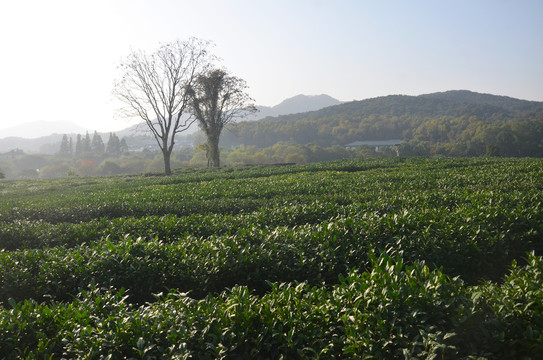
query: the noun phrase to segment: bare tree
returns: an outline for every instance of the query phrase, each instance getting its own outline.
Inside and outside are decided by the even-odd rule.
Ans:
[[[170,158],[175,142],[175,135],[187,129],[195,120],[186,114],[189,100],[187,91],[198,77],[206,71],[213,58],[208,52],[209,42],[193,38],[187,41],[178,41],[164,45],[154,52],[150,54],[140,51],[132,51],[121,65],[123,77],[115,83],[113,94],[122,102],[121,112],[128,117],[138,117],[142,119],[150,130],[163,154],[165,171],[167,175],[171,174]]]
[[[207,139],[206,149],[208,158],[208,166],[216,167],[220,167],[219,137],[224,127],[235,120],[246,116],[257,111],[251,99],[245,91],[247,87],[245,81],[239,78],[229,75],[226,71],[218,69],[214,69],[198,77],[194,83],[188,87],[188,91],[191,101],[191,110],[200,127],[206,135]]]

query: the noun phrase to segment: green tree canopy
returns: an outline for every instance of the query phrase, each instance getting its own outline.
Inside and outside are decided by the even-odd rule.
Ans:
[[[256,111],[251,99],[245,91],[247,87],[244,80],[229,74],[225,70],[215,69],[197,78],[193,85],[188,87],[188,95],[191,101],[191,110],[199,125],[207,137],[207,153],[210,166],[215,167],[220,167],[219,138],[224,127],[234,121]]]

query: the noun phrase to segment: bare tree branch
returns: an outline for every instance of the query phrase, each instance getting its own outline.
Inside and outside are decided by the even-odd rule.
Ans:
[[[170,158],[175,142],[175,135],[187,129],[195,120],[191,117],[182,121],[183,116],[187,114],[189,99],[187,92],[198,76],[206,72],[214,58],[207,49],[211,46],[210,42],[192,38],[187,41],[178,41],[160,46],[155,52],[148,54],[142,51],[132,51],[123,62],[121,66],[124,72],[120,80],[116,81],[113,92],[122,105],[120,111],[127,117],[137,117],[143,120],[153,135],[159,147],[163,153],[166,173],[171,174]]]

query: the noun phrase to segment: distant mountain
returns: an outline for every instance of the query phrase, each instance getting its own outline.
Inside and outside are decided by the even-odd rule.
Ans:
[[[0,139],[3,139],[11,137],[15,137],[27,139],[33,139],[48,136],[54,134],[61,134],[78,133],[85,134],[88,130],[71,122],[61,121],[52,122],[44,121],[35,121],[33,122],[29,122],[17,125],[6,129],[0,130]]]
[[[481,94],[470,92],[460,92],[464,95],[461,100],[457,100],[459,93],[453,91],[449,92],[415,96],[399,95],[391,95],[356,101],[347,102],[313,111],[287,114],[259,120],[260,123],[274,122],[285,123],[292,123],[297,121],[318,120],[337,117],[358,118],[387,115],[395,116],[424,117],[449,116],[479,116],[483,118],[501,118],[509,116],[518,111],[514,109],[521,109],[533,111],[543,110],[543,103],[512,99],[518,101],[515,106],[499,106],[499,100],[491,101],[493,96],[500,99],[503,97],[491,95],[482,97],[486,101],[477,101]],[[473,97],[465,96],[472,93]]]
[[[271,107],[267,106],[257,105],[256,107],[258,111],[256,113],[242,119],[242,121],[253,121],[269,117],[275,117],[283,115],[301,113],[318,110],[330,106],[341,104],[342,102],[328,95],[323,94],[319,95],[298,95],[284,100],[277,105]],[[144,123],[141,123],[116,132],[119,137],[125,137],[146,135],[150,135],[150,131]],[[196,133],[199,129],[197,123],[194,122],[189,129],[181,133],[183,135]]]
[[[530,101],[517,99],[511,97],[494,95],[490,94],[478,93],[466,90],[452,90],[450,91],[420,95],[419,97],[431,99],[440,99],[460,103],[464,103],[488,105],[499,107],[509,111],[516,112],[531,113],[543,111],[543,102]]]
[[[428,144],[462,144],[472,150],[458,150],[455,155],[466,155],[480,154],[484,147],[498,146],[491,142],[498,137],[502,144],[513,139],[543,149],[543,102],[521,100],[509,97],[478,93],[465,90],[453,90],[416,96],[392,95],[351,102],[341,102],[327,95],[310,96],[300,95],[287,99],[273,107],[260,106],[261,112],[225,131],[221,137],[221,146],[252,145],[263,148],[281,141],[303,144],[315,144],[323,146],[342,145],[357,141],[401,139],[406,143],[412,141]],[[29,123],[6,130],[0,131],[0,153],[17,148],[31,152],[51,153],[57,151],[62,134],[74,135],[78,133],[84,134],[87,130],[70,123]],[[148,147],[154,143],[145,124],[114,132],[121,138],[125,137],[130,147]],[[181,133],[176,144],[190,144],[200,134],[193,134],[198,129],[195,123],[189,131]],[[58,133],[60,135],[27,139],[40,133]],[[522,153],[530,156],[535,152],[526,150]],[[108,134],[101,134],[105,143]],[[21,135],[17,139],[9,135]]]
[[[245,119],[245,121],[251,121],[261,119],[268,117],[274,117],[282,115],[301,113],[318,110],[330,106],[341,104],[342,102],[326,94],[319,95],[298,95],[284,100],[277,105],[271,107],[265,106],[256,106],[259,111],[253,115]]]
[[[450,144],[463,142],[465,146],[479,147],[471,152],[480,154],[483,148],[494,145],[493,141],[521,141],[520,126],[513,127],[513,123],[522,123],[524,134],[535,137],[528,142],[543,149],[543,135],[539,129],[543,129],[543,102],[535,102],[488,94],[484,94],[463,90],[450,91],[416,96],[392,95],[357,101],[348,102],[314,111],[266,118],[261,120],[237,124],[230,144],[224,139],[223,145],[228,146],[243,144],[264,147],[272,146],[280,141],[301,144],[315,144],[323,146],[342,145],[357,141],[401,139],[407,142],[412,140],[429,144]],[[475,145],[475,139],[480,142]]]
[[[27,153],[52,154],[58,152],[59,146],[63,135],[59,134],[53,134],[51,135],[32,139],[19,137],[9,137],[0,139],[0,153],[4,153],[16,149],[20,149]]]

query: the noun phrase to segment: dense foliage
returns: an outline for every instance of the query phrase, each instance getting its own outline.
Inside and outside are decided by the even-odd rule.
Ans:
[[[95,176],[150,173],[160,173],[164,167],[162,154],[158,151],[150,150],[136,150],[117,154],[89,152],[68,154],[44,155],[26,154],[21,151],[10,152],[8,158],[0,158],[0,167],[5,170],[5,177],[10,180],[19,179],[43,179],[84,176]],[[377,153],[371,148],[365,148],[352,149],[341,146],[323,147],[312,144],[308,145],[285,143],[279,143],[264,149],[253,146],[242,146],[235,148],[221,148],[221,163],[230,166],[277,164],[294,163],[301,164],[342,159],[374,157],[389,157],[397,155],[392,151],[382,151]],[[203,167],[207,166],[205,139],[201,146],[194,148],[183,148],[172,152],[171,163],[172,168]]]
[[[255,145],[263,148],[272,146],[281,141],[288,141],[297,144],[314,144],[325,147],[336,145],[345,145],[354,141],[369,140],[402,139],[404,143],[399,150],[402,156],[438,155],[461,156],[522,156],[543,157],[543,103],[526,101],[505,97],[474,93],[467,91],[450,91],[450,92],[416,96],[403,96],[397,95],[352,102],[326,108],[318,111],[268,118],[254,122],[239,123],[233,132],[236,135],[224,139],[225,145],[234,144]]]
[[[21,181],[0,182],[0,324],[0,353],[7,358],[98,358],[274,358],[538,358],[543,350],[543,161],[532,159],[411,159],[348,160],[308,165],[183,170],[172,176],[134,176]]]

